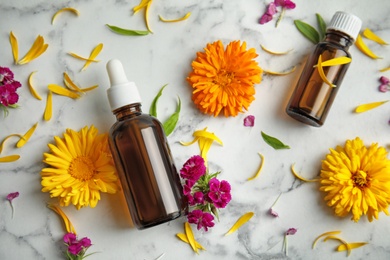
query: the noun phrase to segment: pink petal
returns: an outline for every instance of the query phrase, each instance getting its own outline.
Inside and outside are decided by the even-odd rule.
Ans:
[[[255,116],[251,115],[250,115],[244,118],[244,126],[249,127],[253,127],[254,125]]]
[[[260,24],[264,24],[272,20],[273,16],[272,18],[272,15],[266,13],[260,18],[259,22]]]
[[[19,196],[19,192],[14,192],[9,194],[8,194],[6,198],[11,202],[11,201]]]

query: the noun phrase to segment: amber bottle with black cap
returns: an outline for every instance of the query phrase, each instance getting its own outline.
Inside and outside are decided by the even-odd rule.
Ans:
[[[315,46],[313,52],[309,55],[302,73],[297,83],[286,109],[287,114],[293,118],[309,125],[318,127],[323,125],[342,82],[349,66],[349,63],[340,65],[323,67],[326,78],[335,86],[328,85],[320,76],[318,70],[315,66],[318,62],[318,59],[321,54],[323,60],[328,60],[339,57],[352,57],[348,51],[349,47],[353,44],[361,28],[362,21],[354,15],[343,12],[336,12],[327,28],[325,40]]]

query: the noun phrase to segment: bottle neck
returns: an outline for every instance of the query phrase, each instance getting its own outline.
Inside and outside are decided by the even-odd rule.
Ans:
[[[353,44],[354,40],[348,35],[344,33],[330,29],[328,29],[326,33],[325,41],[328,42],[336,44],[342,47],[343,49],[348,50],[351,45]]]
[[[133,103],[135,104],[130,104],[119,108],[113,111],[113,113],[116,117],[118,122],[126,119],[138,116],[142,114],[141,103]]]

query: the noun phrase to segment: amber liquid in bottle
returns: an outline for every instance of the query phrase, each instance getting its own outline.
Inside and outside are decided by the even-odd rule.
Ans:
[[[350,64],[323,67],[324,72],[329,81],[333,83],[337,87],[332,87],[325,83],[318,73],[318,69],[314,67],[318,62],[319,55],[322,55],[322,61],[329,60],[338,57],[351,57],[348,48],[353,44],[353,39],[344,33],[332,30],[328,30],[324,41],[316,45],[314,51],[309,55],[302,73],[297,83],[286,110],[287,114],[293,118],[304,123],[317,127],[322,126],[329,112],[331,106],[339,89],[349,65]]]
[[[140,103],[136,103],[119,108],[113,111],[117,118],[117,122],[112,127],[110,131],[110,146],[118,172],[120,177],[123,190],[134,224],[139,229],[151,227],[172,220],[181,216],[185,207],[179,176],[173,161],[171,154],[161,123],[155,118],[142,112]]]

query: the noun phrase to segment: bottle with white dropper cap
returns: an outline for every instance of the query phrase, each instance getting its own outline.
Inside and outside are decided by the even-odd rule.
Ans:
[[[107,62],[107,70],[111,85],[107,92],[108,97],[111,108],[118,121],[110,128],[110,147],[121,182],[124,194],[134,225],[140,230],[172,220],[181,216],[185,208],[185,203],[179,176],[175,167],[169,147],[161,123],[155,118],[147,114],[142,113],[141,106],[141,99],[136,84],[128,81],[121,62],[114,59]]]

